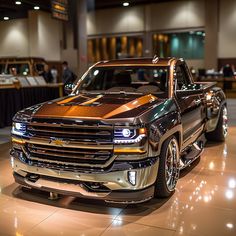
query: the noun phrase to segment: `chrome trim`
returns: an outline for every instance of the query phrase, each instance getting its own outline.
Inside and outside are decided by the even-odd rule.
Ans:
[[[93,164],[90,162],[86,163],[80,163],[64,161],[54,160],[44,158],[36,157],[32,155],[27,151],[25,147],[22,146],[22,150],[26,156],[29,160],[36,161],[47,164],[54,164],[63,165],[68,166],[66,165],[71,165],[75,167],[81,167],[98,168],[105,168],[111,164],[115,159],[118,156],[114,155],[111,155],[111,156],[107,161],[102,159],[99,161],[105,161],[107,162],[103,164]],[[89,162],[90,160],[91,162],[91,158],[87,158]]]
[[[43,188],[58,189],[62,191],[66,191],[70,192],[79,193],[83,195],[84,196],[93,197],[102,198],[108,195],[110,193],[108,192],[90,192],[83,188],[82,184],[72,184],[57,182],[39,178],[36,182],[29,181],[27,178],[24,178],[25,183],[30,186],[34,188]]]
[[[78,132],[74,131],[70,133],[73,133],[71,134],[78,135],[90,135],[103,136],[101,135],[107,136],[112,134],[108,131],[101,131],[96,133],[88,132]],[[38,132],[51,132],[59,134],[68,134],[68,131],[62,131],[52,130],[36,129],[31,127],[33,126],[31,126],[26,130],[33,132],[31,131],[35,132],[33,131]],[[57,127],[59,126],[54,126]],[[47,127],[46,125],[45,127]],[[106,132],[108,133],[105,133]]]
[[[189,136],[187,140],[185,140],[182,146],[182,150],[186,148],[188,145],[193,143],[198,137],[199,136],[200,136],[203,131],[204,127],[204,123],[202,126],[201,124],[201,127],[196,130],[191,136]]]
[[[43,176],[54,177],[60,179],[74,180],[90,182],[101,183],[109,189],[112,190],[138,190],[146,188],[154,184],[157,176],[159,164],[159,159],[157,158],[156,162],[152,165],[145,168],[139,168],[131,169],[137,172],[137,179],[135,187],[131,185],[128,180],[128,173],[129,169],[125,170],[120,170],[109,172],[94,173],[65,171],[63,170],[57,170],[39,167],[33,166],[28,165],[13,157],[14,158],[13,171],[22,176],[25,177],[27,173],[37,174]]]
[[[150,200],[154,197],[152,196],[145,198],[141,200],[133,201],[119,201],[109,200],[105,200],[105,202],[109,203],[113,203],[117,204],[115,203],[124,204],[137,204],[149,201]]]
[[[42,122],[42,123],[35,121],[34,121],[30,123],[29,122],[29,126],[37,126],[48,127],[50,125],[51,127],[55,127],[70,128],[82,128],[84,129],[89,128],[93,128],[102,129],[104,128],[108,130],[113,130],[113,126],[111,125],[88,125],[76,123],[76,121],[75,120],[72,124],[56,123],[57,122],[50,123]],[[53,119],[50,120],[53,121]],[[42,117],[41,119],[43,120]],[[63,120],[62,121],[63,123]]]
[[[109,150],[113,150],[113,143],[112,143],[109,145],[100,143],[96,143],[92,145],[93,144],[88,144],[88,142],[80,142],[76,141],[68,140],[68,142],[62,146],[67,147],[74,148],[91,149],[96,149]],[[40,144],[45,145],[52,146],[50,142],[51,142],[51,139],[49,138],[37,138],[33,137],[29,139],[22,139],[26,141],[26,143],[36,144]]]
[[[65,154],[65,153],[78,154],[95,155],[108,155],[111,153],[106,151],[106,153],[103,151],[96,152],[82,151],[79,150],[73,151],[63,149],[62,153],[63,152],[64,153],[63,156],[66,156],[72,158],[77,158],[76,156],[66,155]],[[59,150],[55,147],[57,146],[50,146],[53,147],[49,149],[42,146],[37,146],[34,144],[29,144],[33,146],[29,146],[28,144],[28,149],[33,153],[38,153],[32,149],[44,150],[43,154],[47,154],[47,153],[53,156],[55,155],[56,156],[55,154],[49,152],[55,151],[56,152]],[[87,157],[78,157],[82,159],[87,159]],[[94,159],[96,159],[95,157]]]

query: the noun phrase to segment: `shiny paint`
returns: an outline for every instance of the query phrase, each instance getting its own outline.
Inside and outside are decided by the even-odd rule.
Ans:
[[[225,103],[225,98],[224,93],[220,90],[211,86],[205,86],[200,95],[198,90],[189,96],[185,96],[179,97],[176,90],[176,66],[182,65],[189,79],[189,84],[194,84],[192,77],[184,61],[181,59],[169,58],[171,59],[160,59],[154,61],[150,59],[131,59],[100,62],[92,67],[127,66],[156,66],[169,66],[169,78],[168,82],[169,90],[168,98],[164,99],[152,94],[79,94],[77,95],[73,93],[68,97],[58,99],[27,109],[16,114],[14,121],[21,121],[24,117],[24,121],[30,124],[36,124],[63,127],[85,127],[90,125],[100,127],[104,125],[113,130],[117,128],[138,128],[145,127],[148,131],[147,136],[137,143],[129,144],[113,144],[114,153],[111,159],[104,164],[98,166],[87,163],[75,169],[79,173],[90,173],[92,177],[83,180],[97,181],[94,168],[101,173],[105,171],[109,174],[110,178],[100,176],[100,181],[109,182],[109,178],[111,181],[108,186],[111,191],[116,190],[124,190],[122,183],[119,188],[114,188],[121,180],[121,183],[126,182],[125,188],[141,191],[139,195],[140,197],[144,188],[152,189],[154,183],[158,173],[158,160],[163,142],[172,135],[176,137],[180,151],[180,159],[183,152],[200,138],[203,133],[213,129],[219,116],[220,107]],[[141,183],[133,189],[127,181],[127,170],[133,169],[139,174]],[[51,140],[46,137],[39,138],[30,136],[21,138],[22,142],[46,145],[50,145]],[[64,147],[82,148],[89,149],[88,141],[81,143],[71,140],[62,143]],[[137,202],[144,201],[153,196],[153,193],[148,192],[148,197],[137,199]],[[45,166],[41,166],[43,172],[38,174],[53,173]],[[206,101],[206,95],[209,91],[213,93],[212,100]],[[63,173],[53,177],[62,178],[67,176],[62,169]],[[11,154],[14,158],[19,159],[13,149]],[[31,173],[37,173],[37,168],[32,166]],[[21,164],[23,169],[27,172],[27,164]],[[153,160],[151,166],[147,166],[150,158]],[[17,163],[16,169],[17,173],[21,173]],[[16,143],[14,148],[19,148],[20,142]],[[124,194],[124,201],[132,201],[130,198],[126,199]],[[78,84],[72,92],[75,92],[80,82]],[[99,148],[103,148],[101,144],[97,143]],[[119,172],[120,178],[115,180]],[[122,152],[126,149],[131,152]],[[184,162],[187,163],[185,167],[192,162]],[[22,148],[24,151],[24,144],[22,143]],[[23,155],[27,156],[27,150]],[[145,165],[139,165],[142,161]],[[122,173],[126,174],[121,177]],[[13,138],[18,139],[14,135]]]

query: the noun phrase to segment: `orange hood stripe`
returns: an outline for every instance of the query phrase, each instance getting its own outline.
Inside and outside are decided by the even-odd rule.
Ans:
[[[78,97],[79,95],[75,96],[73,96],[62,100],[56,103],[59,105],[63,104],[68,103]]]
[[[56,103],[59,105],[65,104],[68,103],[77,98],[80,96],[81,97],[88,98],[80,94],[79,95],[70,97]],[[102,96],[100,94],[98,97],[91,99],[90,100],[83,103],[81,103],[81,105],[85,105],[89,104],[98,99]]]
[[[129,111],[133,109],[143,105],[154,101],[157,100],[157,97],[153,96],[154,95],[149,94],[136,99],[130,102],[125,104],[110,112],[104,116],[103,117],[104,119],[109,118],[113,116],[117,115],[124,112]]]
[[[98,95],[98,96],[94,98],[80,104],[81,105],[87,105],[91,104],[102,97],[104,96],[102,95]]]

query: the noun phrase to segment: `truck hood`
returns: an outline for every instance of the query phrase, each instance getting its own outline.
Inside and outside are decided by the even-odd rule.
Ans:
[[[49,102],[43,104],[33,115],[33,117],[42,118],[69,118],[101,119],[126,118],[137,117],[143,113],[155,104],[156,105],[162,103],[164,99],[160,99],[155,96],[150,94],[146,95],[132,94],[81,94],[62,98]]]

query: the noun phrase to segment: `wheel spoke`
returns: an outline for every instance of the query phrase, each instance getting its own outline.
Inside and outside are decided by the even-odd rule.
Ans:
[[[178,156],[177,143],[175,139],[172,139],[169,144],[167,149],[166,158],[166,166],[165,164],[166,170],[166,184],[169,190],[172,191],[174,190],[178,177],[178,171],[179,173],[178,164]]]
[[[224,137],[226,137],[228,132],[228,120],[227,113],[227,109],[225,106],[223,109],[222,119],[223,118],[222,126],[223,132]]]

